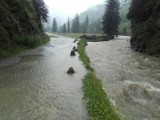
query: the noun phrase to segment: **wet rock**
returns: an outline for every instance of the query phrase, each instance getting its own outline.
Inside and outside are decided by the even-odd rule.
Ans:
[[[74,45],[73,50],[77,48],[75,47]]]
[[[73,67],[70,67],[67,72],[67,74],[72,74],[76,72],[74,70]]]
[[[78,39],[76,39],[73,41],[74,43],[78,41]]]
[[[150,59],[146,58],[145,61],[148,61]]]
[[[77,48],[73,51],[77,52],[79,50]]]
[[[78,50],[74,45],[73,50],[74,51],[78,51]]]
[[[80,42],[78,42],[77,45],[80,45]]]
[[[76,56],[75,52],[72,50],[70,54],[70,56]]]

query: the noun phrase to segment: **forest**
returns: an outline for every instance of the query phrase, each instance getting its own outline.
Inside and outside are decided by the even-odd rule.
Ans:
[[[150,1],[148,0],[127,0],[120,4],[117,0],[118,5],[117,6],[117,14],[119,18],[113,18],[115,19],[119,19],[117,25],[118,25],[115,30],[116,30],[116,34],[115,32],[114,35],[127,35],[131,36],[131,45],[133,50],[149,54],[151,55],[160,56],[160,2],[157,0]],[[56,28],[56,30],[51,30],[55,32],[70,33],[84,33],[101,34],[103,33],[108,34],[107,30],[105,31],[110,24],[114,24],[116,22],[109,22],[107,26],[105,21],[108,21],[111,15],[106,13],[110,10],[108,9],[107,9],[105,11],[101,11],[104,15],[100,18],[95,19],[97,20],[92,20],[94,19],[93,15],[93,11],[89,11],[89,9],[83,16],[83,13],[80,15],[76,14],[76,16],[71,20],[68,19],[68,22],[60,27],[60,29]],[[103,7],[102,4],[100,7],[98,6],[99,9]],[[57,22],[55,26],[59,26],[57,24]],[[105,6],[107,7],[108,2]],[[53,23],[53,27],[54,25],[56,23]],[[87,16],[85,18],[84,15],[85,15]],[[141,9],[138,8],[143,8]],[[56,20],[55,18],[54,21]]]
[[[153,55],[160,56],[160,1],[158,0],[133,0],[130,7],[129,12],[127,16],[131,21],[131,32],[132,30],[131,39],[131,45],[134,50],[141,52],[147,53],[151,55]],[[140,8],[142,9],[139,9]]]

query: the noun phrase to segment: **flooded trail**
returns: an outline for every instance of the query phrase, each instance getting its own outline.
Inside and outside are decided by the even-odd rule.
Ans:
[[[89,43],[86,49],[88,56],[90,57],[91,63],[96,72],[97,76],[102,79],[103,86],[111,101],[111,103],[119,109],[120,113],[130,120],[160,120],[160,64],[160,59],[158,58],[142,54],[131,50],[129,41],[129,37],[121,36],[115,40],[105,42]]]
[[[86,73],[86,71],[78,57],[78,55],[74,57],[70,57],[70,52],[73,47],[75,43],[73,43],[73,39],[67,38],[57,37],[59,38],[51,38],[51,41],[49,43],[42,47],[22,53],[19,55],[11,58],[5,59],[0,61],[0,120],[83,120],[87,119],[85,107],[82,100],[83,96],[82,87],[82,79]],[[76,72],[74,75],[68,75],[66,72],[70,66],[73,66]]]

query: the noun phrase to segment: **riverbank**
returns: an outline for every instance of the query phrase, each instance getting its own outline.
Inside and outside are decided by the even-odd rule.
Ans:
[[[46,34],[42,34],[44,35],[25,35],[18,38],[17,37],[17,41],[20,41],[17,43],[15,43],[11,45],[6,49],[0,48],[0,59],[6,58],[17,54],[23,52],[27,50],[36,48],[49,42],[50,40],[49,36]],[[25,42],[25,46],[24,44]]]
[[[101,80],[97,78],[94,72],[94,70],[91,66],[90,64],[90,60],[86,54],[85,49],[85,48],[87,44],[86,40],[80,40],[79,43],[78,47],[78,51],[80,55],[80,58],[84,64],[84,65],[88,71],[87,75],[84,77],[83,81],[83,85],[84,99],[86,102],[86,107],[88,111],[89,117],[90,120],[120,120],[121,118],[119,114],[116,111],[111,104],[109,99],[105,92],[104,93],[103,87],[101,83]]]
[[[116,39],[104,42],[89,42],[86,48],[86,52],[90,60],[91,65],[95,70],[96,75],[100,78],[104,88],[105,93],[107,93],[108,97],[112,103],[124,118],[126,120],[145,120],[143,119],[152,120],[160,120],[160,116],[159,111],[160,106],[159,102],[160,98],[160,81],[159,83],[160,77],[160,59],[156,57],[136,52],[131,49],[130,42],[130,36],[119,36]]]
[[[82,80],[86,73],[86,69],[84,68],[83,64],[79,59],[78,55],[73,57],[70,56],[70,52],[75,44],[73,43],[74,39],[65,37],[51,37],[50,42],[42,46],[35,49],[28,50],[17,55],[6,59],[0,60],[0,106],[0,114],[1,112],[0,120],[15,120],[19,119],[24,120],[31,120],[35,119],[40,120],[87,120],[87,113],[84,102],[83,97],[82,84]],[[68,75],[67,70],[71,65],[74,69],[76,74]]]

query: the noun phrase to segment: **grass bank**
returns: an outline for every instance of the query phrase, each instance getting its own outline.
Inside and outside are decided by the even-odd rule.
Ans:
[[[53,34],[62,36],[74,38],[78,38],[84,34],[81,33],[53,33]]]
[[[47,43],[47,41],[48,43],[50,39],[48,35],[44,34],[42,35],[27,35],[19,36],[16,38],[16,42],[12,42],[14,43],[7,45],[9,46],[3,45],[5,47],[0,48],[0,59],[12,56],[19,53],[27,50],[36,48],[42,45]]]
[[[87,40],[87,42],[94,42],[109,41],[111,38],[110,37],[104,34],[93,34],[85,33],[87,34],[79,33],[53,33],[53,34],[67,37],[75,38],[79,38]]]
[[[111,104],[110,103],[109,99],[105,92],[104,93],[103,87],[101,83],[101,80],[98,79],[95,74],[93,69],[90,64],[90,61],[87,55],[86,56],[85,48],[87,44],[86,40],[80,40],[79,43],[78,47],[78,51],[80,55],[80,58],[83,62],[85,66],[88,71],[87,75],[85,76],[83,80],[83,84],[84,98],[86,102],[86,106],[88,111],[89,117],[90,120],[121,120],[120,116],[118,114]]]
[[[67,37],[76,38],[80,38],[80,37],[85,35],[88,36],[101,36],[103,34],[97,34],[85,33],[86,34],[80,33],[53,33],[53,34]],[[89,40],[92,42],[93,41],[94,43],[95,40]],[[99,39],[99,41],[100,41],[100,40]],[[98,41],[96,41],[96,42],[97,42]]]

